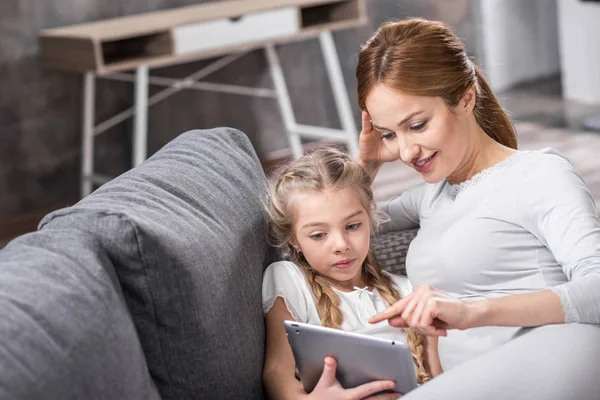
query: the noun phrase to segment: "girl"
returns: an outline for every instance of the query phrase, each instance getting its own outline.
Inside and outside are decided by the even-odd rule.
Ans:
[[[301,383],[296,380],[294,360],[283,326],[283,320],[291,320],[369,334],[408,342],[416,363],[419,382],[424,382],[442,372],[437,357],[437,340],[425,341],[424,337],[409,330],[401,330],[390,326],[385,322],[373,325],[368,324],[369,318],[385,309],[410,291],[408,280],[381,271],[369,249],[371,230],[377,224],[370,177],[362,167],[342,152],[331,148],[324,148],[296,160],[284,169],[275,183],[268,208],[273,244],[287,250],[292,261],[275,262],[266,269],[263,282],[263,307],[265,313],[267,336],[264,382],[267,393],[274,399],[325,398],[361,399],[380,391],[393,388],[393,382],[379,381],[345,391],[335,379],[335,360],[327,357],[321,381],[309,396],[303,391]],[[397,398],[398,394],[388,394],[377,398]]]

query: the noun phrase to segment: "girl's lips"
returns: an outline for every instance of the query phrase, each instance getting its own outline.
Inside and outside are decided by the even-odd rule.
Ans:
[[[437,154],[437,152],[436,151],[424,165],[417,165],[416,163],[412,163],[415,170],[420,173],[424,173],[428,171],[430,168]]]
[[[335,267],[341,269],[346,269],[352,266],[355,261],[355,259],[351,259],[353,260],[346,260],[342,262],[335,263],[334,266]]]

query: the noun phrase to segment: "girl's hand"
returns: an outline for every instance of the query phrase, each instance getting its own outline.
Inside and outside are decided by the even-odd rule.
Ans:
[[[359,138],[359,162],[365,167],[373,169],[378,168],[382,163],[394,161],[398,159],[398,155],[393,153],[387,149],[379,132],[373,128],[371,122],[369,114],[363,110],[362,115],[362,129]]]
[[[473,304],[453,297],[442,291],[426,285],[420,285],[411,294],[398,301],[383,312],[374,316],[369,322],[376,323],[387,319],[392,326],[404,328],[409,327],[424,335],[431,336],[447,336],[447,329],[467,329],[474,326],[473,322],[476,318]]]
[[[326,357],[325,362],[324,369],[320,379],[313,391],[306,397],[306,400],[359,400],[363,399],[372,400],[394,400],[402,396],[400,393],[388,393],[375,396],[370,396],[376,393],[387,390],[393,390],[396,384],[392,381],[375,381],[350,389],[344,389],[336,379],[336,361],[331,357]]]

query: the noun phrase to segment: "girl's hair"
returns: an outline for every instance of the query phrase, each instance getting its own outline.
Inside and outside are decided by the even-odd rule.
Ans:
[[[348,187],[358,194],[364,208],[368,214],[373,227],[376,228],[381,219],[376,210],[371,187],[371,179],[366,171],[343,152],[331,147],[319,149],[296,160],[282,169],[277,180],[273,186],[272,193],[268,206],[268,211],[270,218],[270,241],[275,246],[284,249],[292,259],[304,272],[317,301],[317,310],[323,326],[340,329],[343,321],[343,316],[339,306],[340,298],[333,289],[328,279],[313,269],[301,252],[295,250],[291,243],[294,238],[294,223],[295,211],[298,204],[298,194],[340,190]],[[373,255],[370,251],[363,264],[362,270],[363,276],[368,285],[377,289],[387,303],[392,304],[401,298],[400,293],[393,287],[391,278],[382,272]],[[421,383],[429,380],[430,376],[424,365],[424,354],[423,337],[407,328],[408,342],[418,367],[418,378]]]
[[[366,111],[366,99],[374,86],[380,83],[389,88],[413,95],[433,97],[441,97],[449,107],[456,107],[460,100],[473,85],[476,91],[476,103],[473,111],[477,122],[487,135],[502,145],[516,149],[517,145],[516,133],[512,122],[492,91],[480,69],[470,60],[462,43],[453,33],[449,27],[441,22],[413,18],[397,22],[390,22],[383,25],[363,46],[360,52],[356,73],[358,84],[358,100],[360,108]]]

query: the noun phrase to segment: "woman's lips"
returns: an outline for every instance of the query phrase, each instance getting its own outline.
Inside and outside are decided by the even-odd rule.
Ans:
[[[437,152],[430,156],[424,164],[419,163],[419,164],[412,162],[413,166],[416,171],[420,173],[424,173],[428,171],[431,167],[432,164],[435,159]]]

